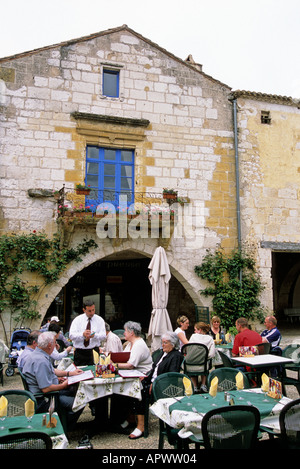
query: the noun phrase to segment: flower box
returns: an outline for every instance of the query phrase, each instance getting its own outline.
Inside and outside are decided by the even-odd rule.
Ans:
[[[90,189],[76,189],[76,194],[79,195],[89,195],[90,193]]]

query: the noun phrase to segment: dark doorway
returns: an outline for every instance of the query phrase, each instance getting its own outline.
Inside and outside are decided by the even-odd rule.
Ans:
[[[274,311],[279,322],[288,321],[293,321],[293,319],[299,319],[300,315],[300,252],[272,252],[272,268],[273,290]],[[297,315],[297,310],[299,311],[299,315]]]
[[[152,289],[148,276],[150,259],[130,252],[122,252],[119,258],[117,254],[98,261],[76,274],[61,291],[52,303],[47,312],[46,320],[53,316],[59,316],[64,332],[67,332],[74,317],[82,313],[82,307],[83,299],[87,297],[94,300],[96,307],[96,312],[110,324],[112,330],[122,328],[125,322],[129,320],[140,322],[144,333],[148,332],[152,307],[152,300],[151,295]],[[172,275],[169,286],[169,299],[167,308],[174,330],[177,326],[176,321],[178,316],[184,314],[189,317],[191,324],[191,334],[196,317],[194,302],[180,282]]]

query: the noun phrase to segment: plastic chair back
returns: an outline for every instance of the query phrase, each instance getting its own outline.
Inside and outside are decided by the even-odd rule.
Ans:
[[[205,344],[194,343],[190,343],[182,346],[181,351],[184,356],[184,360],[183,365],[185,374],[193,376],[194,375],[200,375],[207,374],[210,367],[210,361],[208,358],[208,349]]]
[[[35,409],[35,413],[37,408],[37,404],[35,396],[31,392],[24,390],[6,390],[4,391],[0,391],[0,396],[5,396],[8,401],[8,405],[7,414],[8,417],[12,417],[21,415],[25,415],[25,402],[30,398],[34,403]]]
[[[259,355],[269,354],[271,349],[271,344],[267,342],[265,342],[256,345],[258,352]]]
[[[52,442],[51,438],[48,434],[40,432],[25,432],[21,433],[3,436],[0,437],[0,449],[52,449]]]
[[[183,378],[186,377],[190,382],[192,386],[192,390],[194,391],[192,382],[189,377],[182,373],[174,372],[167,372],[169,373],[164,373],[158,376],[153,382],[152,390],[153,396],[155,401],[162,398],[166,398],[184,396],[185,394],[185,387],[183,383]]]
[[[236,390],[236,376],[239,372],[243,375],[244,385],[244,389],[250,389],[250,384],[248,378],[244,373],[236,369],[229,367],[222,367],[214,370],[209,373],[207,385],[209,389],[212,380],[216,375],[218,378],[218,391],[227,391]]]
[[[259,410],[253,406],[234,405],[234,406],[219,407],[208,412],[204,415],[202,422],[202,434],[205,449],[250,449],[255,447],[259,428],[260,418]]]
[[[285,405],[281,411],[279,418],[280,428],[281,432],[281,436],[284,446],[289,449],[300,449],[300,399],[297,399]]]

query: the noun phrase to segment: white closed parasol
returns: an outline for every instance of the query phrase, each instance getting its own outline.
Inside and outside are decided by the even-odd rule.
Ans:
[[[171,331],[173,330],[167,309],[169,289],[169,282],[171,275],[165,249],[159,246],[155,251],[151,261],[148,267],[150,269],[149,278],[152,288],[152,309],[148,332],[148,337],[151,342],[151,351],[153,352],[161,347],[161,336],[167,331]]]

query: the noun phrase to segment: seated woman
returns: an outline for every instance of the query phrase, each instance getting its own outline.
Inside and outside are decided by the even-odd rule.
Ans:
[[[213,336],[209,335],[210,329],[210,325],[203,322],[197,322],[194,326],[194,334],[192,334],[190,338],[189,343],[197,343],[204,344],[208,349],[208,359],[214,358],[215,354],[215,346]],[[201,374],[201,382],[200,391],[204,392],[208,392],[206,385],[206,376]],[[198,376],[191,377],[193,382],[195,391],[199,390],[198,389]]]
[[[183,359],[183,355],[180,351],[180,342],[176,332],[168,331],[162,335],[162,349],[160,353],[156,358],[154,362],[151,370],[147,377],[143,379],[143,390],[151,394],[152,388],[152,384],[154,380],[158,375],[169,372],[180,372]]]
[[[180,348],[185,344],[189,343],[188,342],[188,340],[186,337],[186,332],[184,332],[188,329],[189,325],[189,320],[187,316],[183,315],[182,315],[177,318],[177,322],[176,320],[178,326],[175,331],[180,341]]]
[[[126,352],[130,352],[130,357],[127,363],[118,363],[118,369],[135,369],[147,375],[151,371],[152,365],[152,360],[149,348],[145,342],[141,337],[141,326],[138,322],[128,321],[124,326],[124,335],[125,339],[128,343],[124,350]],[[133,408],[134,412],[137,416],[137,426],[133,432],[129,436],[130,439],[135,439],[141,437],[144,431],[144,415],[139,413],[138,404],[139,400],[130,398],[129,404],[133,404]],[[126,424],[122,423],[124,429]]]
[[[221,321],[219,317],[217,316],[213,316],[211,320],[211,324],[209,334],[213,337],[214,341],[216,338],[216,336],[218,333],[220,338],[221,336],[221,330],[220,323]]]

